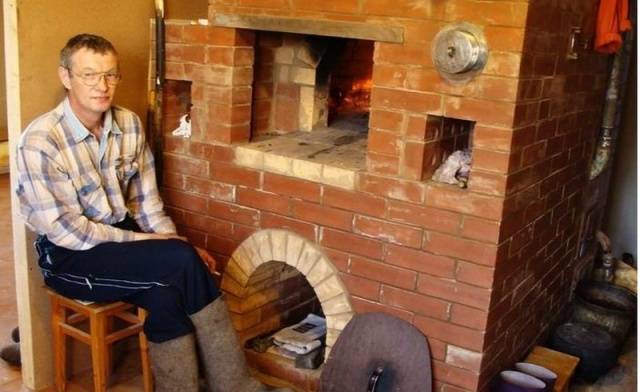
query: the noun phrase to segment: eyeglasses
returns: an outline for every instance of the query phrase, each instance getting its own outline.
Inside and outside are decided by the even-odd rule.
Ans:
[[[121,79],[121,74],[116,72],[87,72],[79,74],[74,72],[69,68],[65,68],[69,71],[69,73],[74,75],[81,79],[84,84],[89,87],[94,87],[100,82],[103,77],[108,85],[113,86],[118,84]]]

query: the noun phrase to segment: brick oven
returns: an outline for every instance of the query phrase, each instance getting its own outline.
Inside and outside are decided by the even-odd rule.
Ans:
[[[562,320],[573,289],[594,256],[590,238],[600,221],[610,174],[588,181],[588,171],[598,135],[608,59],[582,47],[569,48],[573,26],[582,28],[582,44],[592,33],[597,1],[589,0],[476,1],[472,0],[210,0],[208,21],[167,20],[165,115],[162,188],[167,208],[183,234],[216,254],[235,326],[243,342],[301,318],[310,311],[326,316],[328,352],[353,313],[385,312],[410,322],[427,337],[431,351],[435,390],[444,392],[487,390],[495,373],[521,359]],[[468,81],[449,83],[435,69],[431,55],[432,39],[447,24],[466,21],[481,30],[489,47],[486,66]],[[266,381],[291,384],[299,390],[315,390],[318,371],[299,371],[247,351],[251,365]],[[430,177],[447,155],[463,147],[473,151],[468,188],[434,182]],[[192,137],[185,139],[169,133],[188,110],[192,116]]]

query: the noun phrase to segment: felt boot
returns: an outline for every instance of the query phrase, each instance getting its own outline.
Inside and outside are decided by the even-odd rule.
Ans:
[[[222,298],[218,298],[198,312],[190,316],[196,330],[197,341],[204,364],[206,377],[210,392],[257,392],[270,391],[267,387],[256,380],[249,374],[245,360],[244,354],[240,348],[236,334],[231,322],[226,304]],[[273,391],[279,391],[283,392],[290,391],[289,389],[278,389]]]
[[[12,330],[11,335],[12,340],[14,343],[18,343],[20,342],[19,329],[20,328],[16,327]]]
[[[18,343],[13,343],[3,347],[0,351],[0,357],[10,365],[12,366],[19,367],[21,366],[21,358],[20,347]]]
[[[155,392],[173,392],[177,391],[188,392],[198,392],[198,370],[195,340],[193,334],[189,334],[160,343],[149,342],[149,352],[151,359],[151,365],[154,377]]]

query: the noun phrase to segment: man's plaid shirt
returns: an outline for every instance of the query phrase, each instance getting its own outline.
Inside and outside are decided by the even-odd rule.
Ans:
[[[156,185],[153,158],[146,143],[140,119],[132,112],[116,106],[105,114],[101,141],[92,135],[72,112],[69,103],[66,99],[53,110],[39,117],[28,126],[22,135],[17,148],[18,185],[16,190],[20,203],[20,212],[28,227],[39,234],[46,235],[49,240],[59,246],[79,250],[89,249],[98,244],[111,241],[119,242],[135,240],[137,233],[112,227],[111,225],[123,220],[128,213],[145,232],[175,233],[175,225],[165,213]]]

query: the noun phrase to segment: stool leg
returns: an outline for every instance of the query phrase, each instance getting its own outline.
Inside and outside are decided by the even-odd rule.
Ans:
[[[108,348],[106,342],[106,318],[105,314],[95,313],[90,316],[91,348],[93,370],[94,390],[97,392],[106,392],[107,376],[107,356],[106,352]]]
[[[112,345],[107,345],[105,348],[105,371],[107,379],[113,372],[113,352]],[[109,335],[113,330],[114,321],[114,317],[105,317],[105,336]]]
[[[148,342],[145,335],[143,331],[140,331],[139,336],[139,340],[141,359],[143,377],[144,387],[144,392],[153,392],[153,378],[150,366],[150,362],[148,352]],[[143,325],[146,318],[146,312],[143,308],[138,308],[138,317]]]
[[[59,300],[53,295],[51,299],[53,346],[55,381],[56,388],[58,392],[62,392],[66,391],[66,347],[65,336],[61,326],[66,320],[66,311],[64,307],[60,305]]]

